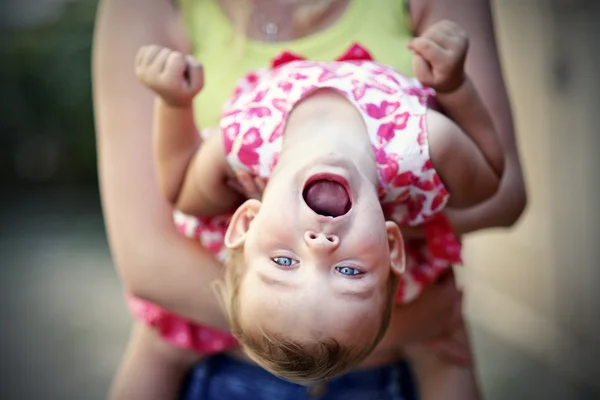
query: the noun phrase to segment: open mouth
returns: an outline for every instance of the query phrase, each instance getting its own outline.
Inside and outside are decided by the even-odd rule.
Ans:
[[[335,218],[346,214],[352,208],[352,202],[345,181],[339,177],[327,176],[317,176],[310,180],[305,187],[303,191],[303,198],[307,205],[318,215]]]

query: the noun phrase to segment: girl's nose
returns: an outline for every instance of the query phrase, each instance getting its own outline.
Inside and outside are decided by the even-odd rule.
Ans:
[[[318,233],[313,231],[306,231],[304,237],[305,241],[307,245],[311,248],[320,249],[326,251],[332,251],[336,249],[339,245],[340,240],[337,235],[326,235],[322,233]]]

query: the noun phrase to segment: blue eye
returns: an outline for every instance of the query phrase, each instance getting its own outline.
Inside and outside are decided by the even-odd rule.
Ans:
[[[298,261],[291,259],[293,258],[285,257],[275,257],[271,259],[273,260],[272,261],[279,266],[284,267],[290,267],[298,263]]]
[[[364,274],[363,272],[355,268],[347,266],[338,266],[334,268],[341,274],[347,276],[356,276]]]

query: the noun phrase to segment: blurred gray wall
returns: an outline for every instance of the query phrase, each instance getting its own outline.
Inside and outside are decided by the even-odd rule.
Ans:
[[[600,344],[598,325],[600,314],[600,210],[599,182],[600,162],[598,156],[600,137],[600,77],[598,73],[600,49],[599,3],[594,1],[496,0],[495,5],[501,51],[515,115],[520,148],[529,190],[529,205],[523,220],[508,234],[504,231],[478,233],[467,240],[467,266],[462,272],[467,291],[467,310],[475,328],[474,339],[480,350],[479,365],[486,389],[493,399],[583,399],[600,398]],[[486,348],[490,335],[506,345],[501,348]]]

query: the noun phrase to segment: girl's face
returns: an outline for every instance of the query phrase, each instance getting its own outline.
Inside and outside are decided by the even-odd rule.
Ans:
[[[249,200],[235,212],[227,232],[226,243],[229,247],[243,246],[246,269],[240,293],[241,308],[258,309],[275,314],[282,308],[290,311],[272,321],[283,329],[295,327],[289,318],[300,318],[310,326],[318,324],[322,327],[314,331],[307,331],[305,335],[313,335],[316,331],[331,330],[321,326],[332,319],[339,322],[328,327],[336,330],[346,322],[351,325],[362,324],[382,309],[387,299],[390,272],[401,273],[404,266],[403,243],[396,223],[385,221],[375,187],[369,179],[359,171],[354,162],[340,154],[330,153],[307,162],[303,168],[283,168],[272,178],[263,196],[263,202]],[[329,182],[320,188],[324,180]]]
[[[404,266],[404,252],[401,234],[397,225],[386,221],[379,201],[377,170],[373,151],[362,116],[355,106],[335,91],[324,90],[316,92],[299,103],[288,118],[282,152],[261,200],[249,200],[235,212],[225,236],[225,244],[231,248],[243,248],[245,268],[239,294],[241,318],[268,324],[265,328],[274,333],[287,334],[301,341],[327,336],[342,340],[372,341],[381,325],[383,311],[388,303],[390,273],[402,273]]]

